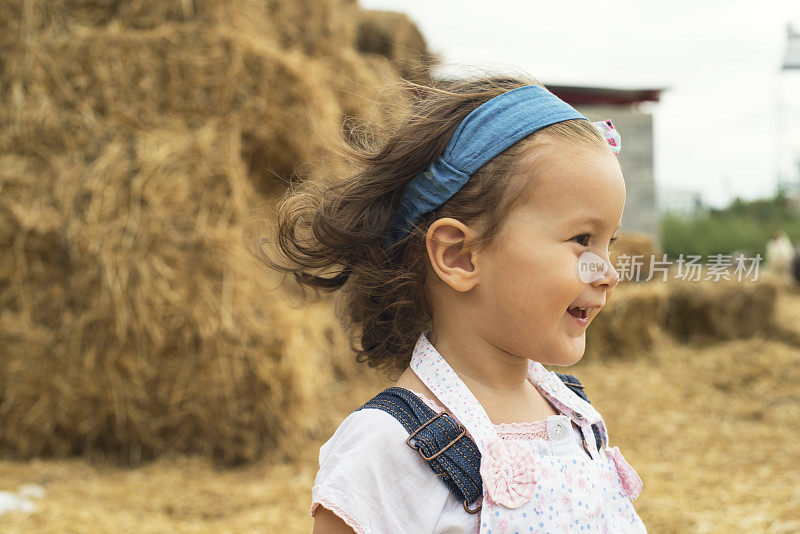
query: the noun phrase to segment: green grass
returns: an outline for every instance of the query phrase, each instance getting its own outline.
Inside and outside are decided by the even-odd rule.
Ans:
[[[794,244],[800,243],[800,215],[792,203],[779,193],[774,198],[748,202],[737,199],[728,208],[721,210],[712,210],[707,213],[691,217],[669,214],[662,215],[661,228],[664,251],[671,258],[689,254],[701,255],[705,257],[711,254],[730,254],[737,250],[746,250],[750,256],[760,253],[764,258],[766,245],[775,230],[784,230]]]

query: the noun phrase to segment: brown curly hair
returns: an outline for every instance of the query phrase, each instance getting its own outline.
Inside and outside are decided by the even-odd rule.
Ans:
[[[339,146],[355,168],[349,176],[322,176],[293,184],[277,204],[274,240],[259,239],[257,253],[267,266],[293,275],[300,286],[325,291],[341,290],[338,313],[344,327],[352,330],[357,360],[397,377],[408,365],[418,336],[432,327],[432,313],[425,282],[428,258],[425,240],[428,226],[439,218],[452,217],[476,229],[478,246],[484,246],[496,235],[508,213],[513,209],[528,184],[525,180],[513,179],[519,157],[543,137],[564,142],[606,145],[604,138],[588,121],[579,119],[558,123],[539,130],[499,154],[473,174],[465,186],[442,206],[427,214],[398,245],[397,253],[389,257],[382,247],[382,240],[391,228],[406,184],[441,155],[458,124],[479,105],[505,92],[526,85],[543,85],[527,76],[489,76],[473,79],[435,82],[427,86],[406,82],[409,110],[397,129],[385,136],[363,135]],[[272,242],[279,257],[274,260],[264,253],[263,244]]]

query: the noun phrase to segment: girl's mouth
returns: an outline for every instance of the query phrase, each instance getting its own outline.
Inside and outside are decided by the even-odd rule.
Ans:
[[[570,314],[577,318],[587,319],[588,315],[588,310],[583,308],[575,307],[571,307],[567,309]]]
[[[583,308],[575,307],[569,307],[567,310],[568,314],[579,324],[582,326],[588,326],[588,310]]]

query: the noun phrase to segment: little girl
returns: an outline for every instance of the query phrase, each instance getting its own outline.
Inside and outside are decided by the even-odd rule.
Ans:
[[[365,141],[349,151],[356,170],[345,179],[307,181],[284,197],[278,220],[278,245],[284,261],[272,263],[309,287],[327,290],[342,288],[343,320],[356,331],[358,360],[388,372],[398,382],[347,417],[320,450],[320,468],[311,494],[315,533],[415,533],[646,532],[631,503],[641,491],[641,480],[615,447],[610,447],[604,421],[579,389],[580,385],[543,367],[574,365],[584,354],[586,328],[612,295],[619,278],[608,260],[608,249],[621,222],[626,188],[616,156],[621,142],[610,121],[592,123],[532,78],[490,77],[445,83],[436,87],[414,86],[407,117],[386,139]]]

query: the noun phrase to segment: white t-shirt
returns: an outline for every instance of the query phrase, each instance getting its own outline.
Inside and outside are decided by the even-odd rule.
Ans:
[[[473,534],[479,531],[479,513],[469,514],[419,454],[405,443],[409,433],[392,415],[376,408],[367,408],[352,413],[342,422],[333,435],[320,449],[320,466],[312,491],[311,517],[320,505],[330,510],[345,521],[358,534],[425,533],[445,534]],[[583,447],[582,434],[566,415],[553,415],[542,421],[494,425],[501,438],[522,440],[530,446],[533,453],[538,455],[590,457]],[[445,409],[437,403],[417,393],[437,413]]]

